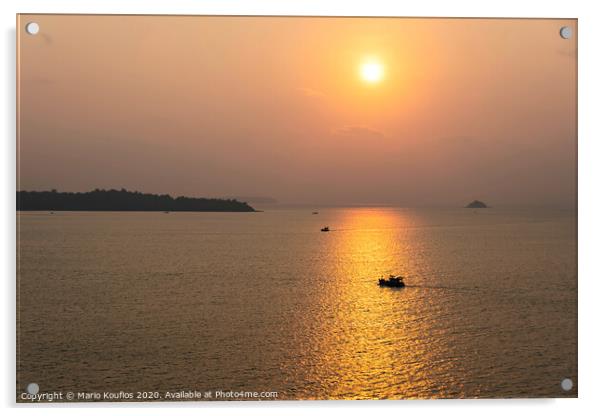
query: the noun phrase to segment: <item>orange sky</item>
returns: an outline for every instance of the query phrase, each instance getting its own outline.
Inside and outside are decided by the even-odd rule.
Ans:
[[[116,188],[194,196],[268,195],[284,202],[342,204],[456,205],[478,198],[493,204],[573,206],[576,195],[576,39],[563,40],[558,33],[560,26],[577,27],[574,20],[526,20],[358,18],[99,16],[22,15],[19,22],[19,189],[32,190],[52,189],[83,192],[94,188]],[[359,77],[359,66],[368,57],[383,64],[384,78],[371,85]],[[40,33],[33,37],[22,32],[29,20],[40,23]]]

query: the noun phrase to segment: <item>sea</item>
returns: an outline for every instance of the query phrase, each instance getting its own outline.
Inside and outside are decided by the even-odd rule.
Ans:
[[[532,208],[404,208],[386,207],[294,208],[249,213],[203,212],[17,212],[17,402],[34,400],[23,394],[33,382],[41,393],[63,393],[57,401],[113,400],[122,401],[191,400],[277,400],[577,397],[577,219],[575,210]],[[406,288],[379,287],[378,278],[403,274]],[[573,383],[568,391],[560,386],[566,378]]]

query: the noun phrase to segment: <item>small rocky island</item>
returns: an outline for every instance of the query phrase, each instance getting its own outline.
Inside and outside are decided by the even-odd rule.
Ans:
[[[173,211],[202,212],[256,212],[254,208],[244,202],[232,199],[198,198],[180,196],[175,198],[165,194],[161,195],[128,191],[127,189],[115,190],[96,189],[90,192],[59,192],[55,190],[49,191],[17,191],[16,198],[17,211],[159,211],[168,212]]]
[[[466,206],[465,208],[488,208],[488,207],[484,202],[477,200],[475,200],[473,201],[467,205]]]

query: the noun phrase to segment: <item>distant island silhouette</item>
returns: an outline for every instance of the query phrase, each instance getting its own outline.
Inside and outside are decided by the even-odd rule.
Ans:
[[[467,205],[466,206],[465,208],[488,208],[488,207],[484,202],[477,200],[475,200],[473,201]]]
[[[92,191],[80,193],[49,191],[17,191],[16,201],[17,211],[154,211],[221,212],[256,212],[254,208],[244,202],[232,199],[195,198],[181,196],[174,198],[167,194],[161,195],[129,191],[125,189],[115,190],[96,189]]]
[[[234,196],[232,197],[228,197],[228,199],[234,199],[247,202],[247,203],[264,204],[276,204],[279,202],[275,198],[263,196]]]

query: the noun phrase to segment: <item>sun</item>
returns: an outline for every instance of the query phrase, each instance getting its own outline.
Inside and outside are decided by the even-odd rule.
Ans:
[[[375,84],[380,82],[384,76],[384,69],[383,65],[379,62],[374,60],[364,62],[360,66],[360,77],[366,82],[371,84]]]

